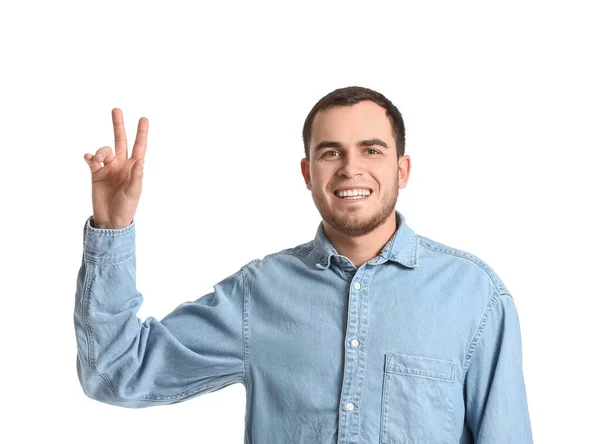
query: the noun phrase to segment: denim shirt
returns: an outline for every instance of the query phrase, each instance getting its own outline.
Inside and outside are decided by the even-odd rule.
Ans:
[[[84,227],[83,257],[77,280],[74,316],[78,355],[77,370],[85,395],[102,402],[132,408],[176,403],[241,382],[246,391],[245,444],[324,443],[438,444],[457,443],[532,443],[532,437],[523,375],[520,325],[513,297],[497,274],[478,257],[416,234],[396,210],[397,231],[377,256],[358,267],[336,252],[320,224],[313,241],[250,262],[214,286],[214,291],[192,302],[185,302],[161,320],[151,317],[142,322],[136,315],[144,299],[136,287],[135,220],[123,229],[96,229],[90,216]]]

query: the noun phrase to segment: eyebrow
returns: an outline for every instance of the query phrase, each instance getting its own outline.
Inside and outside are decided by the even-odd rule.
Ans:
[[[385,142],[380,139],[376,138],[371,139],[363,140],[359,142],[359,146],[364,147],[368,147],[372,146],[377,145],[381,146],[385,148],[389,148]],[[323,141],[315,146],[315,152],[322,149],[329,148],[342,148],[342,144],[340,142],[332,141]]]

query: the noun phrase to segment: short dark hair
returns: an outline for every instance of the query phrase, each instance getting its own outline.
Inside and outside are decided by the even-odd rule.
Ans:
[[[391,124],[393,137],[395,141],[398,158],[404,155],[405,149],[405,129],[403,119],[401,114],[394,104],[382,94],[369,88],[357,86],[351,86],[337,89],[329,93],[320,99],[313,107],[309,113],[304,123],[302,135],[304,145],[305,157],[309,159],[310,142],[312,131],[312,125],[314,118],[318,111],[324,110],[336,106],[349,106],[367,100],[374,102],[385,109]]]

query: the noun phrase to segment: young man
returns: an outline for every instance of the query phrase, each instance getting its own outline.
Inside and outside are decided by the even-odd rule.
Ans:
[[[93,213],[84,228],[84,255],[77,281],[75,322],[78,350],[78,374],[85,394],[100,401],[126,407],[144,407],[178,402],[240,382],[247,393],[245,442],[257,444],[294,443],[532,443],[522,366],[520,328],[514,300],[498,275],[478,257],[416,234],[407,224],[404,215],[395,210],[398,189],[406,187],[410,171],[410,157],[404,154],[404,124],[400,113],[386,97],[367,88],[351,87],[335,90],[321,99],[308,114],[303,133],[306,157],[300,162],[303,176],[323,220],[312,241],[248,263],[236,273],[215,285],[214,292],[180,306],[161,321],[150,317],[143,323],[135,316],[143,300],[135,285],[135,212],[140,195],[149,120],[140,119],[132,156],[128,158],[121,110],[114,109],[115,153],[108,146],[84,156],[92,172]]]

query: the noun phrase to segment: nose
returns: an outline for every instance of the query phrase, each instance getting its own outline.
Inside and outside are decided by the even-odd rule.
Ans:
[[[344,158],[340,167],[336,175],[343,176],[349,178],[359,175],[361,175],[363,171],[363,167],[360,160],[359,156],[353,153],[347,153]]]

